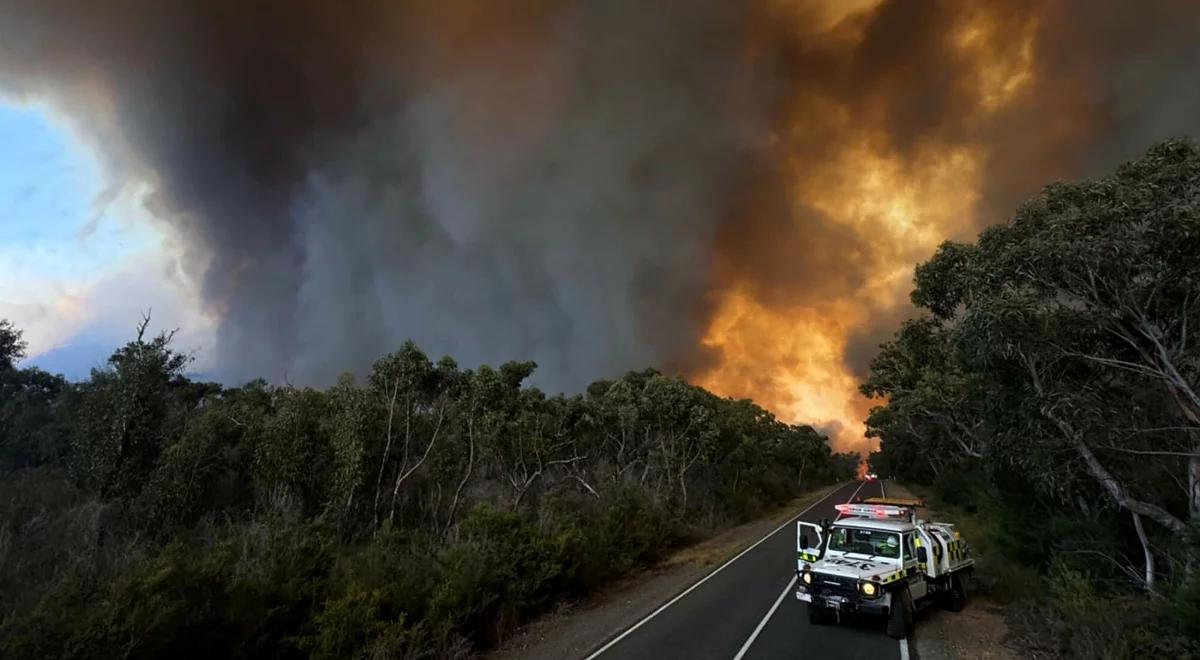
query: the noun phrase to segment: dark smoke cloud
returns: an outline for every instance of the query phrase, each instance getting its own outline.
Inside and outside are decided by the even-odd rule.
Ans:
[[[989,175],[977,221],[971,230],[1010,218],[1016,204],[1050,181],[1098,175],[1112,170],[1119,163],[1138,156],[1154,142],[1171,137],[1200,135],[1200,82],[1192,63],[1200,60],[1200,3],[1183,0],[1133,3],[1072,1],[1042,3],[1037,23],[1034,87],[990,127],[983,137],[993,148],[988,165]]]
[[[1162,138],[1200,133],[1200,86],[1191,64],[1200,60],[1200,3],[1176,1],[1130,3],[1053,0],[962,1],[886,0],[846,13],[822,31],[794,22],[784,40],[785,102],[771,177],[760,178],[742,213],[722,229],[716,286],[748,295],[769,314],[735,303],[718,321],[738,324],[740,337],[708,347],[702,365],[706,383],[735,395],[749,395],[799,419],[833,417],[848,424],[827,427],[843,447],[862,446],[855,425],[867,407],[844,381],[862,381],[878,348],[916,310],[907,304],[909,282],[896,276],[899,269],[929,258],[940,239],[971,240],[982,227],[1008,219],[1018,204],[1049,182],[1106,172]],[[909,191],[908,228],[888,215],[891,197],[904,198]],[[808,360],[833,342],[842,353],[825,365]],[[874,176],[890,181],[882,191],[863,184]],[[796,0],[798,18],[819,4]],[[761,316],[764,320],[737,321],[739,315]],[[848,5],[828,1],[825,9]]]
[[[794,172],[800,180],[821,173],[858,133],[870,135],[876,151],[914,164],[926,150],[962,146],[988,155],[979,213],[943,227],[947,238],[968,239],[984,225],[1005,219],[1020,201],[1051,180],[1094,174],[1136,155],[1154,141],[1200,130],[1200,85],[1190,64],[1200,60],[1200,4],[1175,0],[1141,3],[1029,0],[982,3],[889,0],[864,13],[852,14],[825,34],[794,36],[786,47],[791,131],[779,151],[800,164]],[[907,256],[892,250],[893,235],[856,230],[803,209],[783,213],[767,209],[739,215],[737,227],[726,227],[727,277],[745,279],[758,290],[758,299],[780,306],[807,306],[818,300],[847,296],[873,276],[873,266]],[[1016,37],[1033,26],[1032,89],[988,115],[979,95],[980,62],[966,58],[954,42],[954,33],[979,21],[987,26],[980,49],[993,59],[1012,59],[1023,43]],[[778,192],[788,184],[782,181],[757,202],[757,209],[796,202]]]
[[[547,387],[578,389],[590,379],[645,365],[712,365],[698,344],[720,292],[738,286],[767,308],[816,314],[832,299],[873,309],[848,339],[844,367],[860,375],[876,346],[907,310],[863,297],[882,270],[924,259],[931,246],[901,241],[883,225],[847,223],[813,199],[849,144],[862,144],[917,171],[950,148],[981,155],[978,201],[971,212],[951,218],[917,218],[949,238],[968,238],[1048,181],[1107,169],[1159,139],[1200,129],[1200,89],[1192,66],[1200,57],[1196,2],[989,1],[887,0],[854,12],[841,2],[729,2],[725,0],[531,0],[519,3],[262,1],[254,2],[85,2],[0,0],[0,93],[50,99],[76,120],[118,174],[156,186],[155,212],[189,246],[184,267],[201,281],[205,301],[220,319],[218,363],[230,381],[260,375],[323,384],[345,369],[361,369],[406,337],[467,362],[536,359]],[[999,110],[988,109],[979,94],[981,60],[1012,61],[1031,33],[1031,83]],[[975,57],[966,57],[951,35],[973,24],[985,25]]]
[[[407,337],[468,362],[528,357],[541,362],[545,384],[578,389],[587,379],[646,364],[661,364],[692,345],[705,319],[700,301],[709,287],[714,233],[768,135],[771,86],[744,51],[751,12],[724,2],[529,2],[493,8],[482,2],[332,3],[308,2],[223,2],[0,3],[0,77],[7,91],[53,98],[80,122],[123,174],[150,179],[158,188],[156,212],[187,240],[191,270],[202,278],[204,298],[220,318],[218,357],[221,371],[233,379],[262,375],[325,383],[343,369],[362,367]]]
[[[362,63],[358,51],[373,18],[368,10],[330,11],[331,3],[307,2],[239,3],[118,2],[5,3],[0,10],[0,79],[19,94],[51,97],[92,136],[117,176],[144,178],[156,185],[155,209],[189,244],[189,262],[209,304],[221,317],[219,359],[225,373],[238,377],[259,373],[277,377],[284,373],[295,350],[296,298],[305,253],[294,220],[294,202],[304,186],[314,143],[352,131],[357,112],[355,101]]]

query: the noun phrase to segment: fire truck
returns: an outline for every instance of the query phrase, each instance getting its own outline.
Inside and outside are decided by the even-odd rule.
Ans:
[[[938,604],[952,611],[960,611],[966,603],[968,583],[974,567],[970,548],[953,524],[925,521],[917,517],[916,509],[923,506],[922,501],[896,498],[869,498],[837,505],[838,519],[817,524],[800,521],[797,527],[798,573],[796,598],[806,603],[810,624],[819,625],[840,621],[844,614],[861,613],[886,617],[888,636],[902,640],[911,632],[915,612]]]

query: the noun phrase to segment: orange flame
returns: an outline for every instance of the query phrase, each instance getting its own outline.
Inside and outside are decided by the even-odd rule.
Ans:
[[[988,150],[983,140],[964,136],[953,140],[931,140],[902,157],[894,148],[884,126],[862,125],[869,112],[857,112],[842,101],[799,89],[781,143],[803,144],[815,135],[838,135],[834,153],[814,167],[812,159],[788,154],[785,168],[795,222],[801,223],[815,211],[861,244],[849,247],[846,267],[865,275],[851,290],[835,292],[815,303],[791,304],[757,299],[752,288],[732,274],[717,294],[718,306],[701,344],[716,356],[716,364],[693,376],[705,387],[723,395],[753,398],[786,421],[809,423],[827,431],[836,449],[867,454],[875,444],[865,438],[864,418],[871,405],[857,393],[858,379],[845,364],[850,336],[904,312],[914,264],[928,257],[939,243],[975,226]],[[973,116],[962,120],[981,122],[1019,97],[1032,81],[1035,20],[1027,20],[1018,35],[999,35],[999,22],[979,11],[944,38],[972,66],[967,91]],[[874,9],[879,2],[825,4],[823,17],[831,40],[855,40],[860,24],[848,19]],[[806,0],[795,7],[811,18],[815,4]],[[805,259],[804,246],[797,246],[796,259]],[[794,285],[820,287],[820,282]]]

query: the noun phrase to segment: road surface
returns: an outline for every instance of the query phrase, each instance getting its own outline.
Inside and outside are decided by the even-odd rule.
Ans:
[[[748,660],[790,658],[866,658],[884,660],[908,658],[907,639],[900,642],[886,637],[883,620],[869,618],[842,624],[815,626],[808,623],[804,604],[795,598],[796,538],[794,518],[632,626],[618,633],[586,660],[654,659],[659,660]],[[838,489],[803,512],[798,518],[814,522],[838,517],[834,505],[851,500],[856,495],[863,497],[884,495],[887,486],[881,482],[853,483]]]

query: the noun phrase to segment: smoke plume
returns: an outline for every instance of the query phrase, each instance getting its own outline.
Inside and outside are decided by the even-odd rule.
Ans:
[[[468,363],[533,358],[547,388],[579,390],[588,380],[651,364],[685,372],[722,394],[754,397],[785,418],[835,428],[845,447],[860,446],[865,403],[853,393],[870,355],[906,313],[912,267],[945,238],[967,238],[1050,180],[1096,173],[1136,154],[1154,140],[1200,129],[1200,91],[1190,67],[1200,54],[1197,4],[1182,2],[839,0],[684,0],[587,2],[583,0],[347,2],[260,0],[256,2],[0,1],[0,94],[48,100],[70,116],[103,156],[112,177],[153,187],[153,212],[187,248],[182,268],[195,279],[218,326],[218,369],[231,382],[257,376],[321,384],[347,369],[360,371],[405,338]]]

